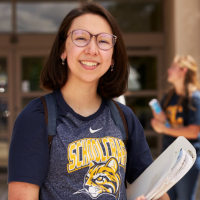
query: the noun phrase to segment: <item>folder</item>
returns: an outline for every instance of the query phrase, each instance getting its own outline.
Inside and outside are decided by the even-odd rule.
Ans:
[[[165,193],[181,179],[189,170],[193,165],[196,159],[196,150],[188,140],[184,136],[180,136],[144,171],[131,185],[129,185],[126,191],[128,200],[135,200],[138,196],[145,195],[146,200],[154,200],[159,198]]]

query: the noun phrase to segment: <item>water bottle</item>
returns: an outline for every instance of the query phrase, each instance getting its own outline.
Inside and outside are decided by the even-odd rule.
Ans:
[[[160,105],[160,104],[157,99],[152,99],[149,103],[149,104],[152,109],[153,110],[154,110],[156,114],[158,114],[164,111],[162,109]],[[165,126],[167,127],[171,127],[171,126],[168,120],[165,121]]]

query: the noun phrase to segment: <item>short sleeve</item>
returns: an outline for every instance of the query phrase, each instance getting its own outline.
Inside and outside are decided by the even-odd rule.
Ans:
[[[24,182],[35,184],[41,186],[47,174],[49,161],[48,144],[48,138],[47,129],[44,118],[44,111],[42,102],[39,98],[30,102],[22,111],[16,119],[11,140],[9,152],[8,173],[8,183],[13,181]]]
[[[126,174],[126,178],[129,183],[133,183],[152,162],[153,161],[148,144],[147,143],[145,135],[142,127],[139,121],[130,108],[127,107],[120,104],[121,109],[122,109],[126,119],[128,127],[128,132],[129,136],[127,144],[127,159]]]
[[[189,117],[188,124],[199,125],[200,125],[200,91],[195,91],[192,96],[192,107],[194,108],[190,108],[189,111]]]

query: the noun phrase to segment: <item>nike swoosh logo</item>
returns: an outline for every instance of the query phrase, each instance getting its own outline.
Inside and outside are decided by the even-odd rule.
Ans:
[[[90,130],[90,133],[94,133],[102,129],[102,128],[96,130],[92,130],[91,126],[89,130]]]

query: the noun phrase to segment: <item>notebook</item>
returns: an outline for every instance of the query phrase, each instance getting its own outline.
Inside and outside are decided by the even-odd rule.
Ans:
[[[196,151],[189,141],[184,137],[180,136],[144,171],[127,189],[127,200],[135,200],[138,196],[145,195],[146,200],[154,200],[159,198],[165,193],[183,177],[189,170],[193,165],[196,159]]]

